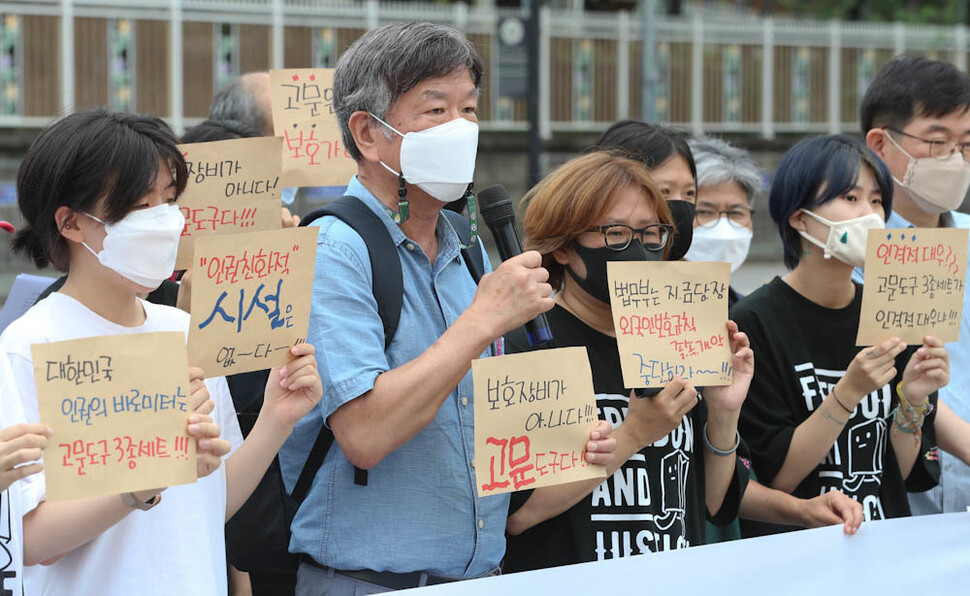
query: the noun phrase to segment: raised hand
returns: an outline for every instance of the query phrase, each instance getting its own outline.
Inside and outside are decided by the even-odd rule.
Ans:
[[[24,423],[0,429],[0,492],[4,491],[17,480],[42,471],[43,463],[35,460],[41,460],[43,449],[47,447],[49,438],[54,434],[50,428],[42,424],[28,424]],[[37,461],[28,465],[22,464]]]
[[[268,411],[283,425],[292,427],[318,403],[323,393],[321,380],[318,372],[314,345],[302,342],[292,347],[289,352],[296,358],[284,366],[272,369],[271,373],[266,385],[264,396],[263,411]]]

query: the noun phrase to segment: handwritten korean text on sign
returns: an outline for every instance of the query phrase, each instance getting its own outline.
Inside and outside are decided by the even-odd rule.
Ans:
[[[318,227],[301,227],[291,229],[222,236],[201,237],[197,240],[192,273],[191,318],[188,346],[190,363],[203,369],[209,376],[224,375],[271,368],[290,361],[289,348],[305,340],[308,327]]]
[[[570,347],[482,359],[473,361],[475,433],[475,467],[479,496],[566,483],[585,479],[605,477],[605,468],[586,463],[585,448],[591,430],[598,420],[589,361],[584,347]]]
[[[281,140],[274,137],[263,137],[180,145],[188,170],[188,177],[185,190],[178,200],[179,207],[186,220],[179,246],[176,269],[181,270],[191,266],[195,238],[202,235],[215,235],[275,229],[281,226],[280,210]]]
[[[333,68],[270,70],[270,83],[274,130],[276,135],[283,138],[283,186],[344,186],[357,171],[356,163],[345,148],[334,108],[333,97]]]
[[[44,453],[47,500],[57,501],[156,488],[194,482],[197,474],[195,444],[187,433],[188,418],[196,404],[190,403],[185,334],[180,332],[160,332],[99,337],[32,345],[32,355],[41,421],[54,429],[54,438]]]
[[[730,384],[733,372],[730,349],[726,331],[729,264],[698,262],[608,262],[608,269],[612,311],[625,387],[656,387],[665,385],[676,375],[688,380],[699,386],[717,386]]]
[[[895,336],[910,344],[921,344],[925,335],[932,335],[946,342],[958,340],[963,310],[968,250],[968,230],[955,228],[872,230],[868,233],[865,279],[857,344],[869,346]]]

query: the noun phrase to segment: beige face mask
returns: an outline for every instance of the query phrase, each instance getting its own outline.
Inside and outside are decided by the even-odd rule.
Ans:
[[[941,159],[930,157],[916,159],[903,149],[887,131],[886,136],[900,151],[910,159],[902,180],[893,178],[895,182],[905,189],[916,205],[925,213],[936,214],[957,209],[962,203],[970,186],[970,166],[965,161],[962,154],[956,151],[946,158]]]

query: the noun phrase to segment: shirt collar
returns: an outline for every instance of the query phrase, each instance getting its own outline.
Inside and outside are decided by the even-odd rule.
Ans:
[[[358,198],[379,217],[386,227],[395,246],[399,246],[408,239],[399,226],[388,213],[385,205],[369,190],[359,180],[355,174],[347,186],[346,194]],[[438,256],[449,260],[456,257],[459,251],[459,239],[457,233],[443,215],[439,213],[436,228],[436,235],[439,241]]]

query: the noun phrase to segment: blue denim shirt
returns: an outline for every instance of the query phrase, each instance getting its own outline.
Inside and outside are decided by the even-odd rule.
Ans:
[[[929,491],[909,494],[911,509],[914,515],[950,512],[962,512],[970,508],[970,468],[955,457],[940,450],[941,475],[938,485]],[[950,383],[939,391],[939,397],[959,416],[965,420],[970,420],[970,290],[964,293],[964,309],[958,341],[946,344],[950,362]],[[970,215],[954,211],[941,214],[941,227],[970,228]],[[902,229],[914,227],[912,223],[894,211],[887,220],[886,227],[890,229]],[[856,268],[852,275],[860,283],[864,281],[862,269]],[[970,284],[970,271],[968,269],[965,288]]]
[[[397,572],[423,572],[456,577],[478,577],[496,568],[504,555],[508,495],[477,497],[474,469],[473,385],[470,371],[443,403],[431,424],[369,471],[367,486],[354,485],[354,468],[335,442],[293,523],[290,551],[308,554],[319,563],[341,570],[367,569]],[[373,293],[371,268],[365,243],[350,227],[335,217],[324,217],[320,221],[308,341],[316,347],[324,394],[318,406],[299,423],[279,454],[287,488],[291,491],[322,424],[337,408],[373,388],[376,377],[423,354],[470,304],[477,288],[461,258],[458,235],[441,215],[436,229],[440,252],[432,265],[418,244],[408,239],[377,200],[355,177],[346,192],[363,200],[383,220],[397,248],[403,271],[404,297],[399,326],[388,351],[384,351],[384,332]]]

